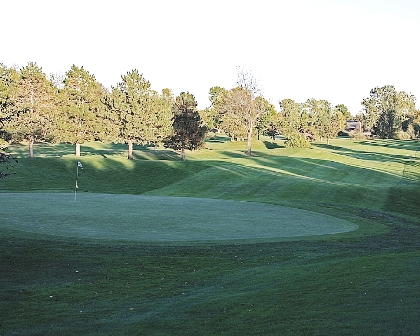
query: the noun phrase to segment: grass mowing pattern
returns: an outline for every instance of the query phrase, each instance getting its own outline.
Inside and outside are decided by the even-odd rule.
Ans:
[[[333,234],[356,230],[358,225],[329,216],[309,211],[261,203],[195,198],[95,194],[79,194],[75,201],[71,193],[44,193],[40,194],[30,193],[9,193],[0,195],[0,208],[14,209],[13,213],[4,213],[0,228],[67,237],[115,240],[129,240],[152,243],[161,242],[186,243],[235,241],[239,242],[264,240],[271,241],[281,238]]]
[[[51,335],[63,334],[108,335],[120,334],[175,335],[327,335],[419,335],[420,263],[420,223],[418,194],[420,172],[414,165],[410,171],[410,179],[404,177],[404,169],[420,146],[416,141],[364,141],[334,140],[331,145],[315,144],[311,150],[284,149],[280,140],[269,145],[255,141],[256,157],[245,157],[245,143],[208,142],[208,149],[187,155],[186,165],[152,151],[136,151],[137,160],[126,162],[120,147],[89,144],[90,152],[81,158],[85,166],[80,182],[80,191],[122,192],[245,200],[287,205],[327,214],[359,224],[359,231],[289,242],[224,245],[157,246],[126,242],[115,242],[53,237],[0,229],[0,254],[2,265],[0,269],[0,334]],[[46,156],[38,160],[22,159],[16,167],[17,175],[2,181],[1,189],[11,191],[29,190],[72,191],[76,159],[69,153],[74,149],[64,146],[59,148],[61,157],[52,157],[53,151],[43,154],[43,147],[35,146],[35,155]],[[94,182],[84,177],[95,176]],[[160,178],[149,179],[151,173]]]

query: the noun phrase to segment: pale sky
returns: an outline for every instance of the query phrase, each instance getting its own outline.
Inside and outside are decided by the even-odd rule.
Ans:
[[[397,90],[414,94],[420,101],[420,69],[419,65],[420,1],[416,0],[220,0],[120,0],[116,1],[106,0],[3,0],[1,4],[1,33],[0,62],[8,66],[24,66],[29,62],[36,62],[47,73],[65,73],[74,64],[85,68],[107,87],[115,86],[124,74],[135,68],[150,82],[153,89],[159,91],[168,86],[176,95],[185,90],[195,94],[200,109],[209,106],[208,93],[211,86],[221,86],[229,89],[235,86],[237,66],[249,69],[259,81],[265,97],[279,109],[279,100],[288,98],[303,102],[310,98],[325,99],[334,105],[345,104],[353,115],[361,110],[360,102],[375,86],[394,85]]]

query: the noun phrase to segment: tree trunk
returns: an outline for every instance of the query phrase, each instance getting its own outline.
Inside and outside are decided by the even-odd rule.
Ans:
[[[133,159],[133,142],[129,141],[131,142],[128,142],[128,159],[131,160]]]
[[[79,142],[76,142],[76,156],[79,157],[80,157],[81,153],[81,149],[80,144]]]
[[[185,151],[184,147],[182,147],[181,152],[181,157],[182,161],[185,161]]]
[[[29,141],[29,154],[30,158],[33,158],[34,157],[34,153],[33,149],[34,141],[35,140],[31,139]]]
[[[249,131],[247,135],[247,154],[250,155],[251,155],[251,147],[252,135],[252,131]]]

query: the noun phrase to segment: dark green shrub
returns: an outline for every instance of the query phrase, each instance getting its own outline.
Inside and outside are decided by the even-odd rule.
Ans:
[[[285,142],[285,147],[290,148],[310,148],[311,146],[310,142],[306,138],[303,134],[297,133],[296,134],[292,134]]]

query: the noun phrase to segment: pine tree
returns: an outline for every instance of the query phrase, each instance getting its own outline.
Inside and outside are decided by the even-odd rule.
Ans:
[[[164,146],[176,150],[181,150],[181,155],[182,161],[185,161],[185,149],[194,150],[202,147],[204,143],[204,139],[206,132],[206,128],[203,124],[199,113],[197,110],[197,103],[194,96],[188,92],[181,92],[179,96],[176,99],[173,109],[173,121],[172,126],[173,130],[173,134],[164,141]]]
[[[13,86],[11,93],[11,99],[13,103],[11,115],[6,123],[6,128],[13,141],[27,140],[29,144],[29,156],[34,157],[33,146],[35,141],[43,141],[51,139],[53,114],[54,114],[56,107],[55,103],[56,91],[51,83],[41,69],[36,63],[30,63],[25,67],[18,72],[18,77]]]
[[[148,142],[154,144],[155,150],[159,144],[163,142],[165,138],[171,134],[172,128],[172,108],[174,104],[174,98],[171,90],[166,88],[167,89],[163,89],[161,94],[153,94],[153,108],[151,113],[150,118],[152,122],[150,131],[148,137]]]
[[[110,112],[110,117],[116,127],[115,141],[128,144],[128,159],[133,159],[133,144],[141,144],[146,143],[150,140],[153,128],[153,117],[157,93],[150,89],[150,82],[145,79],[137,70],[130,70],[126,75],[121,76],[121,80],[116,87],[112,88],[112,94],[105,99],[105,104]]]
[[[104,116],[105,108],[101,100],[105,96],[105,91],[102,85],[96,81],[95,77],[83,68],[73,65],[65,76],[63,89],[59,93],[59,110],[55,119],[55,132],[54,136],[55,140],[70,143],[76,145],[76,156],[80,156],[80,145],[86,141],[90,141],[102,138],[106,132],[105,128],[106,124]]]
[[[7,147],[7,141],[10,140],[10,135],[6,129],[7,127],[7,123],[10,119],[12,115],[14,110],[13,91],[15,89],[18,79],[19,75],[16,69],[6,67],[6,66],[0,63],[0,148],[1,150]]]

